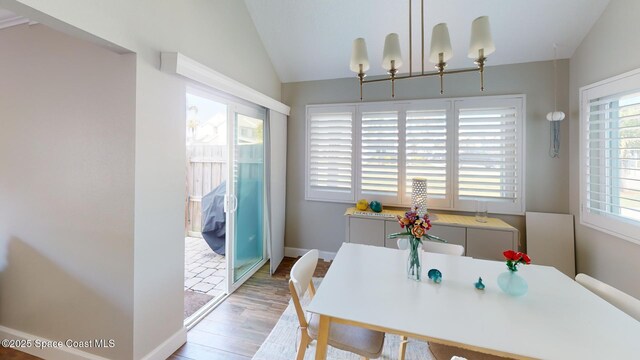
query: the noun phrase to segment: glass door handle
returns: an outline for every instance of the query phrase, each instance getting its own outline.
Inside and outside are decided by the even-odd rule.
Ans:
[[[237,210],[238,202],[237,198],[235,195],[229,194],[230,195],[225,195],[224,202],[224,211],[233,213]]]
[[[231,212],[235,212],[237,210],[238,204],[238,200],[236,196],[232,194],[230,195],[230,199],[233,205],[231,211]]]

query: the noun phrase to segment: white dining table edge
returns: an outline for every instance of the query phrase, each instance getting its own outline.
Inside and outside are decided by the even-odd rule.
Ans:
[[[485,354],[514,359],[531,360],[536,358],[529,357],[471,345],[427,336],[409,333],[402,331],[381,327],[360,322],[333,317],[316,313],[320,318],[319,330],[316,348],[315,360],[325,360],[327,351],[330,328],[332,323],[337,323],[345,325],[355,326],[372,330],[400,336],[405,336],[409,338],[421,340],[428,342],[432,342],[448,346],[452,346]],[[328,326],[325,325],[328,319]]]

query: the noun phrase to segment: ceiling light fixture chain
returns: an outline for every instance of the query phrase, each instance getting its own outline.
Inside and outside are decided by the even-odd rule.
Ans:
[[[433,27],[429,60],[435,65],[436,71],[430,72],[425,72],[424,9],[424,0],[421,0],[421,72],[413,75],[412,26],[412,0],[409,1],[409,70],[407,75],[399,75],[398,70],[402,65],[402,60],[399,37],[397,33],[391,33],[386,36],[384,46],[382,66],[387,72],[388,77],[365,80],[366,72],[370,67],[365,39],[360,37],[353,41],[350,69],[357,74],[360,84],[360,99],[363,100],[363,84],[376,82],[391,81],[391,87],[392,97],[395,97],[395,81],[405,79],[432,76],[438,76],[440,80],[440,94],[444,94],[444,75],[472,72],[478,72],[480,76],[480,89],[484,92],[484,72],[487,56],[495,52],[495,47],[490,30],[489,18],[485,16],[478,17],[472,23],[472,29],[468,57],[474,60],[476,67],[456,70],[446,70],[447,62],[453,55],[447,24],[442,22]]]

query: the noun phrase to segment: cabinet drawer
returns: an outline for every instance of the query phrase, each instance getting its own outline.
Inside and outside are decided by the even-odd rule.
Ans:
[[[391,234],[401,232],[405,230],[400,227],[398,221],[394,221],[386,220],[385,223],[385,247],[390,248],[397,249],[397,239],[390,239],[387,237]]]
[[[351,218],[349,228],[349,238],[351,243],[379,246],[384,246],[385,222],[375,219]]]
[[[459,227],[443,225],[438,225],[434,224],[428,232],[429,234],[437,236],[445,240],[449,243],[461,245],[461,246],[465,247],[465,255],[470,256],[466,250],[466,245],[467,229],[463,227]]]
[[[517,250],[514,243],[514,232],[507,231],[480,229],[475,229],[469,228],[467,231],[467,256],[481,259],[494,260],[505,260],[502,254],[505,250],[512,249]]]

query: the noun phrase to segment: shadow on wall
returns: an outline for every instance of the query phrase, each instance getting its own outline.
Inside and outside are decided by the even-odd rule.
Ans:
[[[83,341],[102,339],[108,340],[104,346],[78,347],[79,350],[112,358],[122,358],[133,353],[133,317],[130,309],[124,309],[118,306],[73,275],[67,272],[28,243],[17,237],[12,237],[8,240],[0,239],[0,261],[5,266],[4,271],[0,272],[0,325],[47,339],[65,341],[69,339]],[[123,331],[122,324],[130,324],[130,331]],[[113,346],[107,342],[113,338]],[[69,257],[76,256],[69,253]]]

